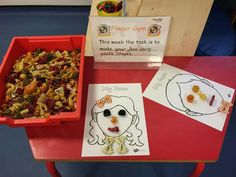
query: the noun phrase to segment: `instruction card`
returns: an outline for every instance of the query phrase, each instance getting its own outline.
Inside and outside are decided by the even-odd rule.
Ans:
[[[224,101],[231,102],[233,98],[234,93],[234,89],[228,87],[215,82],[182,70],[166,64],[163,64],[154,77],[144,92],[144,96],[171,109],[176,111],[198,121],[216,129],[222,131],[227,115],[227,113],[218,111],[221,106],[222,108],[222,102],[224,106]]]
[[[169,29],[170,17],[103,17],[92,16],[90,19],[93,51],[95,62],[162,62],[163,57]]]
[[[90,84],[89,86],[87,103],[85,123],[83,142],[82,153],[82,157],[95,156],[112,156],[145,155],[149,155],[149,148],[143,102],[142,95],[141,84]]]

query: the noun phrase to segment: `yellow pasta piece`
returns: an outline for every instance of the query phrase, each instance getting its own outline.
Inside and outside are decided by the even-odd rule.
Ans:
[[[62,87],[60,87],[56,89],[55,92],[57,94],[61,96],[64,96],[64,88]]]
[[[13,67],[14,68],[14,72],[18,72],[22,71],[24,66],[23,65],[23,60],[21,60],[21,61],[16,63]]]
[[[26,74],[20,74],[20,78],[25,79],[27,77]]]
[[[49,88],[47,92],[46,91],[46,95],[48,95],[48,96],[52,93],[54,93],[54,91],[49,85]]]
[[[63,106],[61,101],[56,101],[55,105],[56,105],[57,108],[61,108]]]
[[[69,95],[68,102],[69,105],[71,109],[72,108],[74,107],[74,103],[73,99],[76,95],[76,93],[73,93],[70,97]]]
[[[43,103],[44,102],[46,101],[47,97],[44,93],[42,93],[39,98],[38,101]]]
[[[7,89],[8,87],[6,94],[7,95],[11,95],[14,91],[16,87],[14,87],[16,86],[10,83],[7,83]]]
[[[34,77],[38,75],[41,75],[41,72],[38,70],[34,70],[32,73],[32,74]]]
[[[43,52],[39,53],[39,55],[37,56],[42,57],[47,54],[44,50]]]
[[[9,109],[13,112],[14,112],[20,108],[21,104],[19,103],[13,103],[13,104]]]
[[[29,109],[25,109],[21,111],[20,114],[23,115],[29,112]]]
[[[33,92],[33,95],[39,95],[41,92],[40,88],[37,87],[35,92]]]
[[[45,104],[41,102],[37,102],[37,103],[39,106],[39,110],[40,116],[44,116],[46,111],[48,110],[46,105]]]
[[[54,96],[53,100],[54,99],[56,101],[57,101],[61,98],[59,97],[61,96],[58,95]]]
[[[55,56],[58,58],[62,58],[63,57],[61,53],[59,53],[61,52],[57,50],[55,53]]]

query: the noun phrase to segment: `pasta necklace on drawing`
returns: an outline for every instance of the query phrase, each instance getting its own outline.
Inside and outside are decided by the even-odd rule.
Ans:
[[[104,151],[104,153],[109,155],[114,153],[114,149],[113,146],[114,142],[118,145],[116,149],[116,151],[120,154],[124,154],[128,152],[129,151],[125,144],[125,137],[121,136],[122,137],[106,137],[106,144],[102,151],[103,153]]]

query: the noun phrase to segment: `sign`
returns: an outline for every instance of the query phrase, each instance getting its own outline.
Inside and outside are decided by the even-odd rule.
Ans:
[[[169,29],[170,17],[99,17],[95,16],[90,18],[93,50],[95,62],[162,62],[163,58]]]

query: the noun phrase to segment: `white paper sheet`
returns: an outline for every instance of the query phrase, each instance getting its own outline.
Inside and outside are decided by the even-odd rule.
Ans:
[[[154,77],[146,89],[144,93],[144,97],[148,98],[171,109],[176,111],[198,121],[203,123],[220,131],[222,131],[227,115],[226,113],[219,112],[218,109],[221,105],[221,101],[224,100],[231,103],[234,93],[234,89],[196,75],[166,64],[163,64]],[[190,104],[187,100],[188,95],[194,95],[194,102]],[[199,86],[200,90],[196,93],[192,91],[192,87],[195,85]],[[207,100],[202,100],[200,97],[201,94],[205,94]],[[209,104],[212,100],[212,105]],[[212,98],[214,95],[214,99]]]
[[[170,20],[170,16],[148,17],[110,17],[90,16],[89,21],[90,20],[93,51],[95,62],[155,62],[160,63],[163,59],[166,44],[169,28]]]
[[[137,83],[132,84],[89,84],[87,103],[85,125],[84,132],[82,152],[82,157],[95,156],[102,156],[141,155],[149,155],[149,147],[147,135],[145,115],[144,112],[141,84]],[[120,152],[119,138],[124,138],[124,144],[126,148],[126,152]],[[112,137],[112,145],[109,146],[109,153],[107,152],[108,146],[108,137]]]

